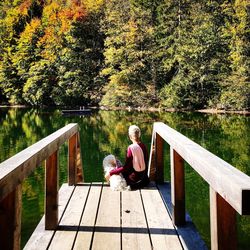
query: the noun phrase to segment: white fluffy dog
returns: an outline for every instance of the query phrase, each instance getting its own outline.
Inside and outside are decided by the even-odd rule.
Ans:
[[[117,175],[115,174],[111,176],[109,180],[110,186],[110,188],[114,191],[119,191],[130,190],[130,186],[127,186],[127,184],[125,179],[121,174]],[[103,161],[104,174],[105,176],[112,170],[116,168],[116,159],[114,155],[109,155],[105,157]]]

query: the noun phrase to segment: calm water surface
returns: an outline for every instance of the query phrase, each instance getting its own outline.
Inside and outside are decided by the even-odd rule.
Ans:
[[[237,115],[213,115],[193,113],[160,113],[117,111],[97,111],[88,116],[62,116],[59,110],[44,110],[5,108],[0,108],[0,163],[18,152],[69,123],[74,122],[79,124],[82,150],[85,180],[87,182],[103,180],[102,165],[102,160],[106,154],[112,153],[116,155],[123,161],[128,143],[127,131],[128,125],[135,124],[140,126],[143,134],[141,140],[150,148],[152,125],[154,121],[162,121],[185,135],[247,174],[250,175],[250,118]],[[206,244],[210,247],[209,196],[209,186],[187,165],[185,169],[186,187],[186,197],[187,209]],[[44,212],[44,167],[40,166],[23,184],[22,238],[22,247],[25,244]],[[238,216],[238,227],[239,249],[249,249],[250,241],[250,217],[244,216]],[[65,144],[60,151],[60,184],[67,182],[67,147]],[[165,150],[165,179],[169,181],[169,152],[167,144]]]

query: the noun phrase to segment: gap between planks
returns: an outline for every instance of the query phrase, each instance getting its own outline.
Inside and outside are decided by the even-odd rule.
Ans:
[[[73,190],[71,187],[71,195],[60,197],[60,200],[68,197],[69,201],[64,201],[65,213],[61,211],[63,207],[60,201],[60,214],[62,214],[58,229],[57,231],[46,231],[48,239],[46,240],[41,236],[42,241],[33,238],[33,248],[27,246],[25,249],[41,249],[92,249],[96,250],[101,249],[141,249],[145,250],[150,249],[182,249],[181,244],[171,221],[165,206],[156,187],[152,187],[140,190],[128,192],[114,192],[107,185],[99,183],[77,185]]]

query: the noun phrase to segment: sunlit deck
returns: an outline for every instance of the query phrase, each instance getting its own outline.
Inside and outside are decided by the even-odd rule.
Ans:
[[[43,217],[24,249],[120,249],[182,249],[187,247],[192,244],[192,249],[207,249],[193,229],[189,226],[183,227],[180,232],[173,224],[166,206],[160,192],[153,183],[150,187],[140,190],[134,191],[116,192],[111,190],[107,185],[99,183],[93,183],[91,184],[80,184],[74,187],[64,184],[60,190],[59,201],[59,227],[55,230],[45,230],[44,219]],[[190,242],[185,242],[185,229]],[[160,185],[161,189],[167,190],[167,185]],[[168,195],[168,191],[164,193]]]
[[[79,129],[77,124],[69,124],[0,164],[0,249],[20,249],[22,194],[22,181],[45,160],[45,214],[24,249],[131,249],[193,249],[206,249],[205,245],[198,235],[186,212],[185,205],[185,181],[184,160],[209,184],[211,249],[237,249],[237,229],[236,212],[242,215],[250,215],[250,177],[235,168],[176,131],[162,123],[154,123],[149,162],[149,178],[157,183],[163,183],[164,178],[163,144],[165,140],[170,146],[170,152],[171,192],[169,184],[151,185],[147,188],[135,191],[119,192],[113,192],[107,185],[100,183],[84,183],[84,174],[81,156]],[[68,184],[64,184],[58,193],[59,173],[59,147],[68,140]]]

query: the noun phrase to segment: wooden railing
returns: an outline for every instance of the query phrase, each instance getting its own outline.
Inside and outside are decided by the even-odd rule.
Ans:
[[[215,250],[219,249],[224,250],[237,249],[236,211],[241,215],[250,215],[250,177],[235,168],[229,164],[186,137],[163,123],[154,123],[149,164],[149,174],[152,179],[152,173],[155,173],[155,180],[158,182],[163,182],[163,144],[165,140],[170,146],[171,174],[171,187],[172,215],[173,223],[177,226],[185,225],[185,190],[184,167],[184,160],[209,184],[210,190],[210,216],[211,238],[211,249]]]
[[[17,154],[0,164],[0,249],[20,249],[21,222],[22,194],[22,182],[27,177],[45,160],[45,229],[55,229],[58,224],[58,170],[59,166],[58,162],[59,158],[59,147],[68,140],[68,181],[69,185],[74,185],[79,182],[83,181],[79,131],[77,124],[69,124]]]

